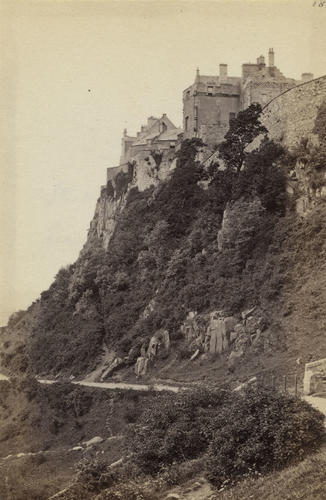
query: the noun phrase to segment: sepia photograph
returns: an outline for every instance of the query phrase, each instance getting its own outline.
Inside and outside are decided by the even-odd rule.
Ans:
[[[326,0],[0,0],[0,284],[0,500],[325,500],[326,489]]]

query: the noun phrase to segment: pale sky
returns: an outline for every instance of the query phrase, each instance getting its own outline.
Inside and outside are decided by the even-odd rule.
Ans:
[[[1,56],[0,67],[1,229],[0,257],[1,293],[0,324],[4,324],[9,314],[27,306],[48,288],[59,268],[75,261],[85,240],[101,185],[105,183],[106,167],[118,165],[122,131],[126,126],[133,135],[149,115],[161,116],[165,111],[177,127],[182,125],[182,90],[193,82],[196,66],[204,74],[217,74],[219,63],[228,63],[229,75],[240,76],[242,62],[254,62],[260,54],[267,56],[269,47],[274,47],[276,64],[286,76],[300,78],[301,72],[311,72],[318,76],[326,73],[326,8],[313,7],[313,0],[273,1],[232,0],[211,2],[167,0],[163,1],[86,1],[48,0],[38,1],[0,1]]]

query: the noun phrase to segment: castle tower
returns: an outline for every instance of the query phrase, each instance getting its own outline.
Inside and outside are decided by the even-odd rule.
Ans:
[[[219,67],[219,83],[222,84],[226,84],[227,82],[227,64],[220,64]]]
[[[240,109],[240,90],[241,79],[238,77],[232,77],[228,76],[228,71],[227,64],[219,64],[219,74],[211,76],[204,75],[200,75],[198,67],[197,69],[194,83],[183,92],[183,118],[184,138],[200,137],[208,144],[221,142],[229,126],[230,119],[234,118]]]

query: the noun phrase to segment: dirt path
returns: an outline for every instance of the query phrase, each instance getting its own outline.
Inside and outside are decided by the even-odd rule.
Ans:
[[[71,381],[72,384],[77,385],[102,389],[113,389],[143,391],[148,391],[152,390],[156,392],[167,391],[176,393],[186,388],[182,387],[163,384],[135,384],[120,382],[99,382],[77,381]],[[57,380],[39,379],[38,378],[38,382],[42,384],[46,384],[50,385],[58,382]]]
[[[317,409],[326,416],[326,398],[317,397],[313,396],[305,396],[304,399],[313,407]],[[325,424],[326,426],[326,421]]]

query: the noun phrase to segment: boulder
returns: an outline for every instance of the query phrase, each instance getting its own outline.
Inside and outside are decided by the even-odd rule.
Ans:
[[[148,349],[147,350],[147,354],[149,358],[156,357],[158,352],[159,342],[158,338],[154,335],[150,340]]]
[[[169,334],[167,330],[161,330],[161,336],[163,345],[165,350],[168,351],[169,351],[170,345],[170,339]]]
[[[170,340],[168,331],[166,330],[160,329],[162,330],[158,330],[150,340],[147,352],[147,357],[151,359],[157,357],[158,353],[160,352],[166,354],[169,352],[170,344]]]
[[[141,355],[142,357],[146,357],[147,354],[146,343],[143,343],[141,346]]]
[[[200,354],[200,350],[198,348],[193,354],[190,359],[192,361],[196,359],[199,355]]]
[[[108,377],[113,374],[113,372],[120,368],[125,364],[123,360],[121,358],[117,357],[116,357],[102,373],[101,378],[101,380],[105,380]]]
[[[104,440],[103,438],[99,436],[96,436],[91,439],[82,443],[85,444],[87,448],[88,447],[98,444],[102,443]]]
[[[147,357],[138,357],[135,366],[135,374],[138,376],[142,376],[146,374],[147,372],[148,361],[149,361]]]
[[[234,389],[234,392],[240,392],[249,386],[253,385],[257,383],[257,377],[253,377],[246,382],[241,384]]]

